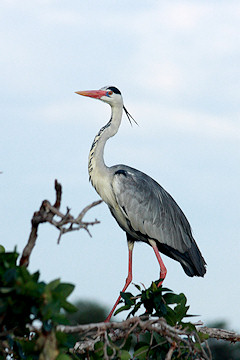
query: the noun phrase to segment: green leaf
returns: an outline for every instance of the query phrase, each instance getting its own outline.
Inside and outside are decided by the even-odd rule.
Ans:
[[[1,244],[0,247],[0,253],[5,253],[5,249]]]
[[[146,290],[145,293],[146,299],[150,299],[151,297],[151,289],[150,288]]]
[[[165,317],[167,314],[167,309],[164,303],[161,303],[160,306],[156,307],[156,312],[151,315],[155,316],[160,317]]]
[[[198,335],[201,342],[202,342],[209,339],[209,335],[207,334],[205,334],[201,332],[197,332]]]
[[[40,289],[39,284],[33,281],[28,281],[28,283],[27,281],[23,287],[23,293],[30,296],[34,297],[38,297],[41,293]]]
[[[141,290],[141,289],[140,285],[133,283],[132,283],[140,292]]]
[[[182,293],[179,294],[180,300],[180,302],[185,305],[186,305],[187,301],[186,296]]]
[[[40,272],[39,271],[35,272],[32,276],[32,280],[36,282],[38,282],[38,280],[40,276]]]
[[[156,283],[157,282],[152,282],[152,286],[151,286],[153,291],[156,291],[160,289],[160,287],[159,289]]]
[[[132,341],[134,336],[133,335],[129,335],[126,340],[122,349],[123,350],[127,351],[128,353],[132,347]]]
[[[5,272],[5,273],[3,277],[3,280],[7,283],[12,283],[16,280],[17,276],[17,269],[15,268],[11,268],[9,269]]]
[[[156,341],[158,345],[161,345],[167,342],[164,337],[157,333],[158,332],[153,332],[153,336]]]
[[[140,301],[136,304],[135,305],[132,311],[131,311],[129,315],[130,315],[130,314],[134,316],[137,311],[138,311],[142,304]]]
[[[113,351],[112,347],[108,346],[107,347],[107,354],[111,359],[112,354],[113,356]],[[109,338],[109,337],[108,336],[108,338]]]
[[[162,287],[162,292],[174,292],[172,290],[168,288]]]
[[[138,349],[138,350],[134,352],[133,356],[139,360],[141,360],[146,359],[146,355],[148,351],[149,347],[149,345],[144,345],[146,346],[143,346],[139,348]]]
[[[70,313],[73,313],[78,311],[77,307],[69,302],[67,301],[63,301],[61,304],[64,309],[65,310]]]
[[[73,358],[68,355],[64,354],[63,354],[59,354],[56,359],[57,360],[70,360]]]
[[[98,341],[100,342],[95,343],[94,347],[95,351],[95,353],[99,356],[103,356],[104,354],[103,349],[104,343],[102,341]]]
[[[60,279],[56,279],[52,281],[46,285],[46,290],[54,290],[60,283]]]
[[[131,359],[131,356],[128,351],[124,350],[121,350],[120,356],[120,360],[127,360]]]
[[[149,344],[151,340],[152,335],[151,334],[151,333],[147,331],[148,332],[140,333],[138,337],[138,341],[143,343],[144,344]]]
[[[166,320],[169,325],[174,326],[176,325],[177,320],[176,315],[174,310],[168,306],[167,307],[167,315],[165,317]]]
[[[54,290],[60,294],[61,294],[61,297],[66,298],[71,294],[75,287],[73,284],[67,283],[60,283]]]
[[[179,303],[181,299],[180,295],[179,295],[172,293],[167,293],[163,295],[164,301],[165,299],[166,304],[174,304]]]
[[[131,305],[125,305],[115,311],[114,316],[121,312],[125,310],[129,310],[131,307]]]
[[[186,304],[182,303],[178,305],[174,308],[174,312],[176,313],[177,321],[181,321],[185,316],[189,308],[189,306],[185,306],[185,305]]]
[[[186,322],[181,322],[181,328],[185,330],[187,330],[185,331],[191,333],[196,332],[197,334],[197,330],[195,325],[189,322],[185,323]]]
[[[41,312],[42,316],[44,320],[47,320],[54,316],[54,315],[59,314],[61,307],[60,301],[58,300],[54,302],[49,302],[45,305],[42,307]]]
[[[121,297],[124,299],[126,305],[134,305],[135,301],[132,299],[133,295],[131,293],[127,292],[123,293],[125,292],[120,292]]]
[[[56,334],[56,338],[58,342],[59,348],[62,346],[69,348],[67,349],[73,348],[76,342],[76,338],[71,334],[61,333],[63,332],[57,331]]]
[[[14,252],[0,252],[0,268],[7,270],[7,269],[11,268],[16,267],[16,261],[18,257],[18,253]]]

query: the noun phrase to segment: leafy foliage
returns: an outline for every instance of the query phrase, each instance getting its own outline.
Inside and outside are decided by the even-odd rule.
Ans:
[[[189,308],[186,304],[187,300],[183,292],[178,295],[174,293],[169,288],[158,287],[159,280],[151,283],[153,284],[147,289],[141,291],[140,285],[134,285],[142,292],[136,296],[133,296],[130,292],[124,293],[120,293],[125,303],[125,305],[116,311],[115,314],[119,313],[122,311],[131,309],[128,315],[128,317],[132,315],[134,316],[139,309],[143,307],[145,308],[145,314],[149,314],[154,317],[164,317],[169,325],[173,326],[178,325],[185,325],[182,321],[184,317],[193,316],[186,314]]]
[[[43,281],[39,281],[39,271],[32,274],[23,266],[17,266],[18,253],[14,250],[13,252],[5,252],[2,246],[0,248],[0,327],[1,331],[0,346],[0,351],[4,354],[16,359],[43,359],[50,355],[51,359],[62,353],[66,353],[71,343],[71,339],[69,335],[56,333],[55,329],[57,324],[66,324],[67,320],[62,311],[63,310],[70,312],[76,311],[75,306],[68,302],[67,298],[72,292],[74,288],[73,284],[62,283],[57,279],[47,284]]]
[[[155,281],[148,289],[141,290],[140,286],[136,285],[136,287],[140,293],[135,296],[130,293],[121,293],[123,306],[117,310],[115,314],[124,311],[128,311],[127,319],[135,315],[137,311],[144,308],[144,312],[141,316],[147,325],[147,318],[164,318],[167,325],[172,329],[176,328],[180,329],[184,329],[184,338],[181,334],[177,339],[169,333],[159,332],[157,327],[143,329],[137,323],[127,329],[126,336],[121,340],[116,341],[108,333],[107,341],[103,339],[95,343],[94,350],[88,353],[90,359],[99,360],[104,358],[119,359],[125,360],[132,359],[140,360],[147,359],[166,359],[167,354],[172,350],[171,359],[208,359],[202,355],[203,350],[201,344],[201,334],[197,333],[195,326],[188,322],[184,322],[183,319],[189,317],[188,311],[189,307],[186,298],[184,294],[175,294],[170,290],[166,288],[158,287],[159,281]],[[85,354],[78,356],[82,359],[85,359]]]
[[[31,359],[35,360],[52,359],[60,360],[79,359],[86,359],[86,353],[80,354],[74,354],[68,350],[74,348],[75,338],[67,334],[56,331],[57,325],[68,323],[66,312],[71,319],[71,313],[76,312],[76,307],[67,300],[74,288],[73,284],[62,283],[57,279],[47,283],[39,280],[39,271],[31,274],[26,267],[17,265],[18,255],[17,251],[5,252],[4,248],[0,245],[0,352],[5,358],[12,359]],[[101,359],[105,357],[126,360],[131,358],[140,359],[165,359],[166,355],[170,348],[171,344],[166,338],[155,331],[139,331],[139,333],[129,333],[122,341],[114,340],[107,334],[105,338],[95,342],[94,349],[88,351],[88,359]],[[131,293],[121,293],[124,304],[117,312],[130,310],[128,317],[134,315],[142,306],[148,316],[164,317],[170,326],[188,326],[190,333],[194,330],[192,325],[182,321],[187,315],[188,308],[185,296],[181,294],[174,294],[171,290],[156,286],[159,284],[153,282],[150,288],[141,291],[140,287],[136,286],[141,293],[134,297]],[[182,346],[181,358],[186,358],[184,344]],[[175,355],[179,357],[179,350]],[[190,359],[195,359],[192,354]]]
[[[194,325],[188,322],[184,322],[183,319],[192,316],[187,313],[189,308],[186,297],[183,293],[177,294],[173,293],[170,289],[159,286],[158,288],[159,281],[157,281],[152,283],[148,289],[141,290],[140,285],[135,285],[140,292],[139,294],[135,296],[129,292],[125,293],[120,293],[125,304],[114,313],[116,314],[124,311],[131,310],[126,317],[134,316],[136,312],[144,308],[145,310],[141,316],[147,315],[149,317],[164,318],[169,325],[173,327],[185,328],[189,334],[189,338],[195,343],[192,352],[188,351],[191,350],[183,343],[176,347],[176,351],[173,352],[172,359],[198,359],[199,348],[201,350],[201,345],[199,341],[201,336],[200,334],[196,335],[197,331]],[[135,343],[133,356],[137,359],[165,359],[168,352],[170,350],[171,344],[165,337],[154,331],[151,332],[147,331],[140,335],[137,342]]]
[[[191,323],[187,322],[189,308],[185,294],[175,294],[171,290],[158,285],[158,281],[152,283],[148,289],[142,289],[139,285],[135,285],[138,291],[138,295],[134,295],[129,292],[121,293],[122,299],[122,305],[115,313],[126,312],[129,320],[138,312],[142,313],[139,319],[147,324],[148,320],[163,318],[166,325],[166,332],[160,330],[156,327],[144,328],[138,323],[126,329],[122,337],[113,337],[114,333],[107,330],[96,340],[89,338],[94,343],[93,347],[87,348],[78,353],[73,351],[76,340],[85,341],[84,334],[78,337],[57,331],[57,326],[61,324],[67,324],[75,318],[79,324],[84,320],[78,317],[81,312],[85,315],[85,324],[89,321],[94,310],[84,307],[84,303],[77,304],[80,311],[76,313],[76,307],[67,300],[74,288],[73,284],[62,283],[59,278],[48,283],[41,281],[39,271],[31,274],[25,266],[19,266],[17,262],[19,256],[16,250],[12,252],[6,252],[0,244],[0,359],[61,360],[84,359],[96,360],[106,358],[120,360],[166,359],[168,355],[172,360],[187,359],[208,359],[202,343],[208,337],[199,333]],[[167,333],[167,328],[171,329],[184,330],[177,338],[173,333]],[[102,320],[104,314],[104,308],[95,308]],[[234,352],[232,347],[231,357]],[[235,352],[239,349],[235,346]]]

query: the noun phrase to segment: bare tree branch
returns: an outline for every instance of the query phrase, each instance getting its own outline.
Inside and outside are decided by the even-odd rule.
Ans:
[[[172,358],[173,353],[175,350],[177,346],[177,344],[175,343],[173,343],[170,348],[166,356],[165,360],[171,360]]]
[[[240,334],[238,334],[232,331],[230,331],[223,329],[213,328],[203,327],[199,327],[198,330],[201,333],[209,335],[210,338],[214,338],[220,340],[224,340],[232,342],[240,342]]]
[[[101,200],[94,202],[83,209],[80,213],[76,219],[70,214],[70,210],[68,207],[65,215],[59,210],[61,205],[62,193],[62,187],[60,183],[55,179],[55,185],[56,199],[53,207],[48,200],[44,200],[41,205],[39,211],[34,212],[31,222],[32,225],[31,230],[29,237],[28,242],[24,249],[20,260],[20,264],[27,267],[29,264],[29,259],[36,242],[38,229],[39,224],[47,222],[51,224],[57,228],[60,233],[58,239],[58,244],[62,235],[67,232],[85,229],[91,237],[88,227],[100,223],[97,219],[91,222],[83,222],[82,220],[84,215],[93,207],[101,203]],[[61,219],[57,221],[53,218],[56,216]]]
[[[141,317],[142,318],[136,316],[128,319],[126,321],[105,323],[105,322],[81,325],[73,326],[58,325],[57,330],[66,333],[78,333],[79,335],[83,335],[85,340],[77,342],[72,350],[73,352],[82,353],[94,350],[94,345],[99,341],[108,337],[113,342],[124,339],[123,345],[130,334],[139,334],[148,331],[151,333],[156,332],[165,338],[171,346],[166,356],[166,360],[170,360],[175,349],[179,348],[180,343],[184,343],[188,349],[190,354],[195,351],[194,346],[193,337],[199,344],[201,343],[198,332],[209,335],[209,338],[213,338],[220,339],[232,342],[240,342],[240,334],[222,329],[204,327],[202,326],[197,326],[197,332],[188,332],[187,330],[180,327],[173,327],[168,324],[164,318],[152,319]],[[207,354],[205,349],[200,345],[200,359],[211,359],[210,351],[208,346],[206,346],[208,353]]]
[[[59,325],[56,330],[67,333],[77,333],[84,336],[87,339],[76,343],[73,350],[78,353],[83,353],[88,350],[89,351],[93,350],[95,343],[99,341],[101,337],[106,338],[106,333],[113,343],[117,340],[126,339],[131,334],[139,334],[148,331],[151,333],[155,332],[164,337],[171,346],[166,358],[167,359],[171,359],[174,350],[184,343],[185,347],[187,347],[190,354],[196,351],[192,338],[196,339],[196,332],[188,332],[187,330],[180,327],[173,327],[168,324],[164,318],[142,320],[144,319],[136,316],[121,322],[99,323],[88,324],[84,325],[70,326]],[[200,346],[201,359],[209,360],[211,355],[206,354],[205,350]],[[90,335],[92,339],[88,339]]]

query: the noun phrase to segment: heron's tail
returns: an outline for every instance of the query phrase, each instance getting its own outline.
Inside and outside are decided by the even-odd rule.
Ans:
[[[198,276],[203,277],[206,272],[206,263],[201,253],[196,244],[197,243],[192,243],[192,245],[190,249],[184,253],[183,254],[179,253],[177,254],[181,256],[176,259],[180,262],[186,274],[191,277],[196,276]]]
[[[165,244],[163,244],[157,243],[157,244],[159,251],[179,262],[182,266],[186,274],[191,277],[196,276],[198,276],[203,277],[206,272],[206,263],[198,247],[193,238],[192,241],[191,248],[186,251],[183,253]]]

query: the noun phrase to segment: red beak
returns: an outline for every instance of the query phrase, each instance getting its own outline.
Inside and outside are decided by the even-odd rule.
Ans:
[[[74,93],[84,96],[91,97],[91,98],[100,99],[102,96],[106,96],[107,92],[108,91],[102,90],[92,90],[88,91],[78,91]]]

